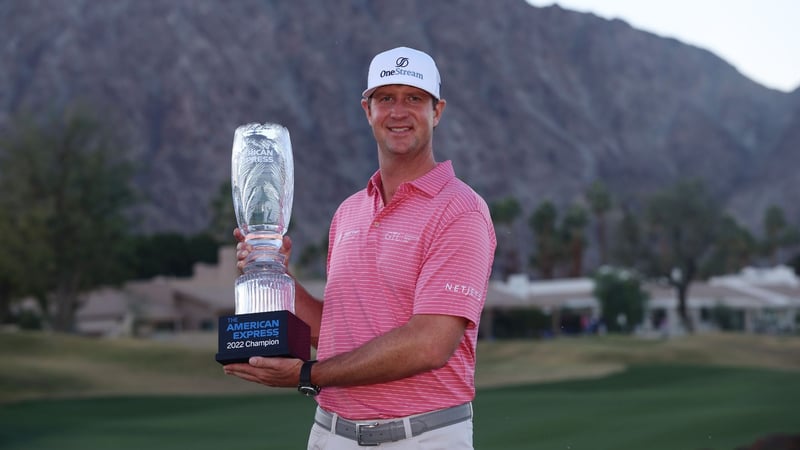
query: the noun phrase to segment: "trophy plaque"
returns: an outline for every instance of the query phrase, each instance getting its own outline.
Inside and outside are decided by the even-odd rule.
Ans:
[[[232,194],[237,223],[250,249],[243,272],[235,281],[235,315],[219,317],[218,328],[219,345],[216,360],[222,364],[245,362],[252,356],[292,357],[310,360],[310,327],[294,315],[295,281],[286,273],[285,258],[279,251],[290,220],[293,198],[294,178],[292,149],[288,130],[281,125],[268,123],[264,124],[252,123],[240,126],[235,131],[232,152]]]

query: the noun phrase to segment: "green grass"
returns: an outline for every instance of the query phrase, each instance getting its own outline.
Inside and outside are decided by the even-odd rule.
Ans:
[[[27,399],[62,397],[167,394],[226,393],[258,392],[257,386],[239,382],[224,375],[220,365],[214,361],[215,347],[177,345],[166,342],[128,339],[94,339],[70,335],[27,332],[14,333],[0,333],[0,350],[4,363],[0,365],[0,404]]]
[[[764,435],[779,432],[800,433],[797,405],[800,398],[800,378],[794,372],[671,365],[633,366],[623,373],[595,380],[564,382],[481,391],[476,401],[476,447],[490,449],[647,449],[651,450],[700,449],[732,449],[751,442]]]
[[[800,433],[798,402],[800,398],[800,375],[791,371],[652,364],[632,367],[622,373],[598,379],[480,389],[475,402],[475,444],[478,449],[609,449],[622,450],[731,449],[750,443],[767,434],[782,432]],[[65,400],[38,400],[4,405],[0,411],[0,449],[136,449],[161,450],[190,448],[194,450],[229,448],[292,449],[304,448],[313,416],[314,401],[299,396],[251,394],[247,396],[135,397]]]
[[[313,401],[299,396],[250,395],[246,396],[200,397],[144,397],[41,401],[33,401],[4,406],[0,412],[0,448],[33,450],[56,449],[109,449],[130,450],[190,449],[194,450],[232,448],[304,448],[313,411]]]
[[[478,352],[475,442],[477,449],[699,450],[704,449],[734,449],[773,433],[800,433],[800,337],[717,334],[662,340],[646,340],[621,336],[563,338],[546,341],[481,341]],[[98,449],[143,450],[246,448],[273,449],[304,449],[313,418],[314,402],[288,390],[271,389],[224,375],[213,357],[217,346],[209,336],[191,336],[191,345],[140,340],[108,340],[44,333],[0,333],[0,449]]]

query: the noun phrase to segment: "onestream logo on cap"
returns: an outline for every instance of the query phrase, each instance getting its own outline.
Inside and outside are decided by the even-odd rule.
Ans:
[[[381,70],[380,75],[381,78],[400,75],[414,77],[424,81],[424,74],[409,70],[403,69],[409,65],[409,58],[405,57],[398,57],[395,63],[396,67],[395,69],[385,70]]]
[[[440,78],[438,70],[432,58],[424,52],[405,47],[399,47],[379,54],[373,59],[370,65],[368,77],[368,87],[362,94],[365,98],[369,97],[377,87],[393,84],[401,84],[413,86],[425,90],[439,100]]]

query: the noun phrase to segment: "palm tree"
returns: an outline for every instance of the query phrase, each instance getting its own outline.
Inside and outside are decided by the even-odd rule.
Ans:
[[[583,269],[583,258],[586,244],[585,229],[588,224],[588,215],[586,210],[580,204],[575,204],[570,207],[565,216],[562,223],[562,237],[566,252],[570,260],[570,268],[568,273],[570,277],[578,277],[582,275]]]
[[[528,223],[532,230],[535,236],[536,246],[536,253],[531,259],[531,265],[540,271],[542,278],[550,279],[554,278],[556,265],[561,252],[559,238],[556,227],[557,211],[555,205],[548,200],[541,203],[540,205],[529,217]]]
[[[495,228],[498,242],[497,251],[501,258],[497,258],[501,264],[500,272],[504,279],[511,274],[520,272],[521,267],[518,249],[518,243],[513,231],[515,222],[522,212],[522,208],[516,198],[510,196],[503,199],[489,203],[490,212]]]
[[[605,184],[597,180],[590,185],[585,194],[596,222],[595,233],[598,244],[600,264],[602,265],[606,264],[608,258],[606,228],[606,214],[610,209],[612,205],[612,201],[611,196]]]
[[[772,265],[775,265],[779,263],[778,253],[780,248],[786,245],[791,245],[796,239],[785,217],[784,210],[780,207],[772,204],[765,212],[763,223],[765,236],[763,243],[764,254],[769,258]]]

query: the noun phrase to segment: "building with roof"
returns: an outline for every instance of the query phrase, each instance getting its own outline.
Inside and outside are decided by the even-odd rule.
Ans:
[[[171,278],[159,277],[149,280],[128,282],[120,289],[103,288],[90,293],[76,315],[77,332],[89,335],[123,335],[146,336],[185,331],[216,330],[218,317],[234,314],[234,282],[238,275],[234,247],[221,248],[217,265],[196,264],[192,278]],[[713,315],[723,309],[743,331],[777,333],[796,332],[800,313],[800,279],[786,265],[768,269],[747,268],[738,273],[693,283],[689,291],[688,310],[698,331],[717,329]],[[565,312],[580,319],[582,324],[597,324],[603,317],[601,304],[594,296],[594,282],[591,278],[532,280],[526,275],[513,275],[506,281],[490,280],[481,326],[481,337],[492,337],[496,314],[521,308],[534,308],[551,317],[553,332],[557,334],[563,324]],[[646,320],[638,328],[645,333],[677,334],[681,332],[675,291],[671,287],[656,283],[645,283],[643,287],[649,294],[646,310]],[[322,299],[325,283],[321,280],[303,281],[304,287],[317,297]]]
[[[788,266],[778,266],[773,268],[745,268],[740,273],[716,277],[692,283],[688,291],[687,310],[698,331],[718,329],[714,315],[723,312],[733,317],[735,328],[748,332],[791,333],[798,330],[800,317],[800,279]],[[525,275],[513,275],[506,282],[491,280],[485,308],[485,317],[490,319],[481,327],[484,335],[491,336],[491,317],[498,310],[535,307],[549,314],[557,314],[561,311],[568,310],[587,318],[587,323],[601,319],[603,315],[600,303],[594,296],[594,281],[590,278],[544,280],[531,280]],[[643,332],[654,332],[673,335],[682,333],[677,311],[678,301],[675,289],[665,283],[647,282],[642,285],[649,298],[645,310],[646,321],[638,327]],[[558,321],[557,316],[554,320],[554,332],[558,332]]]
[[[234,315],[235,309],[234,283],[238,275],[234,246],[219,249],[218,264],[212,265],[201,263],[196,264],[191,278],[157,277],[150,280],[140,280],[128,282],[118,289],[104,288],[90,292],[76,314],[76,328],[79,334],[113,336],[119,335],[138,336],[148,336],[186,331],[209,331],[216,330],[219,316]],[[302,283],[311,294],[322,297],[325,285],[321,280]]]

